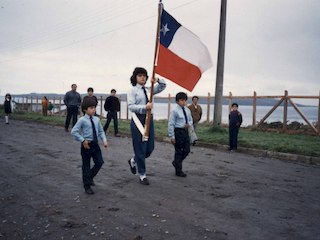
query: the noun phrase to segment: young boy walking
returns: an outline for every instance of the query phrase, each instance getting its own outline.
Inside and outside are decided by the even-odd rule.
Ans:
[[[176,102],[177,104],[175,108],[171,111],[168,124],[168,135],[171,140],[171,142],[175,147],[175,151],[174,160],[172,163],[175,169],[176,176],[183,177],[187,176],[182,170],[182,164],[183,160],[187,157],[190,151],[190,145],[189,132],[188,130],[193,123],[191,114],[190,109],[186,107],[187,101],[187,96],[184,92],[180,92],[176,94]]]
[[[96,101],[92,98],[85,98],[82,104],[82,109],[86,114],[80,118],[72,129],[71,133],[77,141],[81,142],[82,169],[82,176],[84,188],[87,194],[94,194],[93,189],[92,191],[91,186],[95,186],[93,179],[97,174],[102,166],[104,162],[102,157],[101,150],[98,143],[98,137],[102,140],[105,148],[107,147],[107,139],[104,131],[101,124],[99,117],[95,116],[96,108]],[[90,167],[90,163],[92,157],[94,165],[91,169]]]
[[[238,104],[233,102],[231,110],[229,114],[229,151],[233,151],[237,150],[238,135],[239,129],[242,123],[242,116],[240,112],[238,110]]]

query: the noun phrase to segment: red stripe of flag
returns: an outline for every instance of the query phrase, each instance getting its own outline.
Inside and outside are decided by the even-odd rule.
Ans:
[[[198,67],[184,60],[168,49],[160,44],[159,46],[158,61],[155,70],[156,73],[174,82],[180,86],[190,91],[192,91],[199,80],[201,76],[201,72]]]

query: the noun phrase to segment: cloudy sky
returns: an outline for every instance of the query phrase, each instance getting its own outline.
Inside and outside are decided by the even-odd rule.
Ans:
[[[79,92],[84,93],[90,85],[98,93],[109,93],[111,88],[116,88],[119,93],[126,93],[130,88],[129,78],[135,66],[144,66],[151,74],[153,61],[158,1],[153,0],[5,0],[0,0],[0,96],[8,92],[13,94],[34,92],[41,93],[64,93],[69,90],[72,83],[77,83]],[[235,95],[252,95],[254,90],[261,95],[279,95],[288,90],[289,94],[304,95],[319,95],[320,86],[320,0],[229,0],[227,8],[227,21],[224,90],[224,94],[231,92]],[[163,0],[165,9],[184,26],[199,36],[209,49],[214,66],[204,74],[191,94],[205,95],[209,92],[214,96],[215,86],[220,12],[220,0]],[[168,86],[163,95],[174,94],[183,89],[168,80]]]

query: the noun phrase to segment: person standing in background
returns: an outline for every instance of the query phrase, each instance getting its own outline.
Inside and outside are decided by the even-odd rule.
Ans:
[[[104,127],[104,131],[106,132],[112,119],[113,119],[114,125],[114,135],[117,136],[118,136],[118,119],[117,112],[121,111],[120,110],[120,103],[119,98],[115,96],[116,94],[116,90],[114,89],[111,90],[111,94],[108,98],[107,96],[104,106],[105,111],[107,111],[107,119],[106,123]]]
[[[200,105],[198,103],[199,97],[197,96],[193,96],[192,99],[192,103],[187,107],[190,109],[193,121],[193,126],[195,131],[197,126],[197,125],[201,119],[202,115],[202,109]]]
[[[9,115],[12,113],[13,109],[12,102],[12,98],[10,93],[7,93],[5,96],[4,106],[5,116],[5,123],[8,124],[9,124]]]
[[[43,116],[47,116],[48,106],[49,102],[46,96],[45,95],[42,99],[42,112]]]
[[[98,101],[97,97],[93,95],[94,91],[95,90],[91,87],[90,86],[87,90],[87,94],[89,94],[83,98],[82,102],[86,101],[84,100],[88,98],[93,98],[96,103],[95,107],[97,107],[98,103]],[[85,115],[85,113],[82,108],[83,115]]]
[[[192,99],[192,103],[187,107],[190,109],[192,118],[193,120],[193,124],[190,133],[190,138],[191,144],[194,146],[196,144],[197,138],[195,131],[196,131],[197,125],[201,119],[202,115],[202,109],[200,105],[198,103],[199,97],[197,96],[193,96]]]
[[[76,84],[72,84],[71,87],[71,91],[69,91],[65,94],[64,101],[65,104],[67,109],[67,115],[65,123],[65,131],[68,132],[69,132],[69,127],[71,119],[72,117],[73,122],[73,126],[76,124],[77,120],[78,113],[80,104],[81,104],[81,98],[80,94],[76,91],[77,87],[77,85]]]
[[[238,110],[238,104],[233,102],[231,110],[229,114],[229,151],[235,151],[237,150],[238,136],[239,129],[242,123],[243,119],[242,120],[242,115]]]

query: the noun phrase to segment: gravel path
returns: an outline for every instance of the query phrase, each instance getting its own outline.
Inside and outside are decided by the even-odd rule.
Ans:
[[[139,184],[138,177],[131,174],[127,161],[133,154],[131,139],[124,137],[109,137],[109,149],[102,149],[105,164],[95,179],[94,195],[86,195],[82,187],[80,146],[63,128],[35,123],[12,120],[9,126],[0,121],[0,239],[44,239],[48,240],[65,239],[155,240],[166,239],[182,240],[215,239],[245,240],[256,239],[288,239],[293,240],[310,239],[320,239],[320,166],[292,163],[269,158],[257,157],[241,153],[228,153],[220,150],[198,147],[192,147],[193,153],[188,156],[184,164],[184,170],[188,174],[187,178],[179,178],[174,175],[174,170],[171,164],[174,152],[173,146],[167,143],[157,142],[155,151],[147,161],[147,172],[151,185],[147,186]]]

